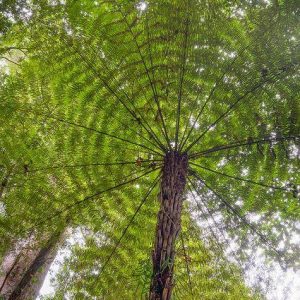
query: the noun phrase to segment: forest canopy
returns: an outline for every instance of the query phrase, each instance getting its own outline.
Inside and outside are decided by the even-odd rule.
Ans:
[[[0,30],[0,252],[3,267],[14,252],[12,266],[0,274],[0,295],[5,299],[35,299],[49,265],[72,231],[82,231],[81,243],[71,246],[71,254],[64,262],[56,279],[56,292],[51,299],[265,299],[270,287],[262,272],[276,262],[283,270],[299,270],[300,158],[299,3],[295,0],[225,0],[150,0],[146,1],[116,0],[99,1],[79,0],[5,0],[0,2],[1,11]],[[255,280],[250,285],[245,280],[248,269],[255,270]]]

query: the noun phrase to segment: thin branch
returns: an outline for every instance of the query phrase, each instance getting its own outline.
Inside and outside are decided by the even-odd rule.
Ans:
[[[155,80],[154,69],[153,58],[151,48],[150,37],[150,33],[148,19],[148,15],[146,12],[145,17],[146,29],[144,29],[146,32],[147,36],[148,54],[149,54],[150,66],[152,77],[153,87],[157,98],[158,93],[157,92]],[[164,128],[161,128],[162,134],[166,136],[164,130]],[[171,146],[170,143],[168,145],[169,147]],[[151,109],[153,110],[152,106],[151,104]],[[168,139],[165,140],[167,140],[167,144],[168,143]],[[150,84],[151,86],[151,83]]]
[[[181,151],[186,143],[192,132],[195,128],[195,125],[199,119],[203,112],[208,102],[209,102],[218,86],[223,80],[228,71],[230,70],[237,60],[237,59],[241,57],[241,56],[251,45],[257,41],[254,40],[247,45],[243,47],[242,48],[239,52],[232,60],[225,69],[224,71],[214,85],[209,94],[208,97],[203,105],[192,126],[187,136],[183,142],[181,143],[180,150]],[[270,26],[264,30],[263,34],[267,33],[269,30],[273,28],[273,26]]]
[[[153,84],[156,93],[157,95],[156,86],[154,80],[155,79],[154,72],[154,67],[152,53],[150,39],[150,32],[148,20],[148,15],[146,12],[145,17],[146,29],[147,35],[147,39],[148,49],[150,64],[152,76]]]
[[[176,125],[175,140],[175,150],[179,149],[178,148],[178,140],[180,121],[181,108],[181,104],[183,89],[183,82],[186,69],[187,56],[188,46],[189,25],[189,20],[188,17],[185,21],[185,33],[183,49],[182,68],[181,68],[179,84],[178,100],[177,107]]]
[[[117,136],[112,134],[95,129],[75,122],[63,119],[59,117],[56,117],[51,115],[47,115],[40,113],[36,112],[34,113],[45,117],[49,119],[51,119],[64,123],[91,131],[116,139],[130,144],[144,148],[150,151],[154,154],[154,153],[158,155],[163,156],[162,153],[156,151],[142,144],[137,143]]]
[[[114,120],[116,120],[122,125],[124,129],[128,129],[129,130],[151,144],[156,148],[161,151],[162,147],[159,147],[159,146],[156,141],[156,143],[147,138],[137,131],[133,130],[132,128],[128,126],[128,124],[123,123],[120,119],[115,116],[113,116]],[[98,110],[100,110],[100,108],[103,112],[105,110],[99,103],[97,106],[93,105],[92,107]],[[90,49],[92,49],[95,54],[96,57],[97,55],[97,54],[93,47],[90,47]],[[140,121],[139,119],[137,123],[140,125],[142,125]],[[96,79],[98,76],[96,77],[95,73],[93,73]],[[44,100],[43,94],[42,92],[41,95]],[[107,69],[109,68],[105,65],[105,66]],[[136,119],[133,121],[137,121]]]
[[[111,259],[115,252],[119,246],[127,231],[132,224],[136,216],[144,204],[151,193],[155,187],[159,180],[161,175],[159,174],[155,179],[142,200],[134,213],[131,218],[127,225],[124,229],[120,237],[116,243],[110,254],[106,260],[105,261],[97,277],[97,280],[100,276],[104,271]]]
[[[193,114],[193,110],[191,109],[189,114],[188,121],[186,123],[185,128],[183,133],[182,138],[179,144],[179,150],[177,151],[181,152],[186,142],[189,137],[189,135],[185,138],[186,133],[188,129],[188,127],[191,121],[191,118]],[[200,96],[200,93],[198,93],[194,101],[192,102],[197,103],[198,100]],[[195,126],[196,122],[194,120],[192,127]]]
[[[92,195],[86,197],[71,204],[67,205],[62,209],[57,211],[53,214],[48,217],[44,218],[42,218],[39,222],[35,223],[31,230],[38,226],[45,224],[45,223],[54,218],[59,216],[63,213],[69,211],[69,210],[90,200],[105,193],[119,189],[119,188],[131,183],[149,174],[158,170],[160,168],[156,168],[156,169],[151,170],[144,173],[132,179],[123,182],[103,190],[97,192]]]
[[[151,128],[151,127],[146,121],[142,115],[140,113],[140,118],[138,118],[136,112],[131,110],[128,106],[122,99],[106,81],[98,72],[95,68],[93,64],[73,45],[70,47],[74,49],[74,50],[80,57],[87,66],[103,84],[106,89],[117,99],[136,121],[140,123],[141,125],[148,133],[157,143],[162,150],[165,151],[165,148]],[[63,36],[63,40],[67,46],[70,46],[68,42]],[[129,101],[131,101],[130,100],[129,96],[123,91],[124,94]],[[141,118],[142,119],[149,128],[148,128],[141,122]],[[136,109],[133,103],[132,102],[132,106],[133,104],[135,111]],[[107,65],[105,67],[108,69]]]
[[[20,64],[6,57],[2,56],[0,56],[0,59],[3,59],[7,60],[7,61],[12,63],[18,66],[20,66]]]
[[[252,180],[239,177],[230,175],[225,173],[214,170],[203,166],[192,162],[189,163],[193,165],[199,167],[203,169],[211,172],[217,174],[233,179],[240,181],[241,181],[268,188],[273,188],[271,189],[279,190],[288,191],[288,189],[283,187],[268,185],[262,182],[257,182]]]
[[[189,151],[210,129],[214,127],[228,115],[238,104],[250,94],[253,94],[251,95],[253,98],[254,94],[253,93],[267,83],[272,82],[273,79],[278,80],[278,76],[285,72],[282,69],[281,71],[265,79],[262,79],[258,82],[249,90],[245,92],[242,96],[238,97],[236,101],[229,105],[228,109],[223,113],[212,123],[205,129],[203,133],[190,144],[185,150],[185,152]]]
[[[235,215],[248,227],[249,227],[252,232],[257,235],[260,239],[265,245],[270,247],[271,250],[277,254],[280,259],[282,257],[282,253],[280,253],[266,237],[266,236],[261,233],[256,227],[256,226],[248,222],[244,215],[242,215],[239,211],[239,209],[235,207],[231,204],[221,195],[216,191],[202,179],[199,177],[195,171],[191,169],[191,174],[211,191],[213,192],[215,196],[220,199],[223,204],[231,211],[233,215]]]
[[[159,141],[157,136],[150,135],[152,131],[154,135],[155,135],[147,121],[142,115],[140,112],[139,115],[145,124],[149,127],[150,131],[151,132],[147,131],[148,134],[154,139],[155,143],[150,140],[139,133],[130,128],[129,129],[133,132],[140,136],[145,140],[152,144],[153,145],[158,149],[166,151],[166,149],[164,145]],[[135,121],[144,128],[145,128],[141,122],[139,117]],[[104,63],[104,59],[102,59],[101,62],[105,67],[105,68],[109,70],[109,68],[105,62]],[[114,117],[114,119],[118,121],[121,125],[126,126],[124,123],[117,118]],[[96,56],[98,56],[97,52],[95,51],[93,47],[90,47]],[[124,91],[123,92],[128,100],[129,100],[129,98],[128,94]],[[116,68],[117,70],[122,63],[122,62],[120,62]],[[133,103],[132,104],[134,108],[134,113],[137,109]],[[151,110],[155,113],[153,108],[151,104],[150,103]],[[143,95],[146,102],[147,100],[144,94]],[[100,106],[101,109],[103,110],[104,109]],[[156,137],[157,139],[154,138]]]
[[[132,178],[130,177],[135,176],[147,170],[148,169],[152,168],[152,170],[156,170],[163,166],[162,165],[161,163],[159,164],[153,165],[149,165],[143,168],[144,167],[140,167],[129,170],[132,171],[127,175],[122,177],[122,182],[126,181],[128,177],[129,178]],[[12,186],[12,185],[6,188],[24,187],[25,187],[27,183],[31,184],[32,183],[32,179],[31,178],[26,176],[25,179],[23,176],[23,185],[19,186]],[[61,178],[55,174],[55,178],[61,182],[63,182],[62,183],[61,187],[64,188],[63,180],[61,180]],[[42,190],[38,191],[40,193],[44,192],[43,188]],[[114,180],[115,179],[111,180],[114,181]],[[47,193],[46,195],[48,196]]]
[[[235,62],[239,56],[236,56],[233,60],[225,70],[218,80],[217,80],[215,84],[211,90],[206,100],[200,110],[200,111],[194,121],[190,130],[187,135],[185,139],[184,140],[184,136],[183,136],[180,147],[180,151],[183,149],[190,136],[192,132],[195,128],[195,126],[203,112],[208,102],[209,102],[213,95],[216,89],[223,80],[224,77],[227,73],[230,68]],[[197,99],[199,96],[200,95],[197,95]],[[188,127],[188,122],[187,125]]]
[[[195,196],[190,186],[191,185],[198,196],[200,200],[205,207],[206,210],[213,221],[214,224],[217,229],[223,237],[223,238],[226,243],[232,254],[234,254],[234,252],[231,248],[230,244],[224,234],[224,233],[219,227],[212,213],[208,207],[202,199],[198,191],[196,186],[193,183],[189,177],[188,178],[190,185],[188,186],[195,202],[197,206],[197,207],[205,218],[208,224],[211,234],[214,238],[217,244],[217,245],[221,251],[221,253],[225,253],[225,251],[223,245],[221,244],[212,227],[209,223],[208,217],[206,215],[198,201],[197,201]],[[235,258],[236,260],[240,266],[241,267],[242,266],[240,261],[236,256]],[[230,270],[234,275],[234,272],[230,264],[229,265]]]
[[[206,155],[206,154],[234,148],[245,146],[249,146],[254,144],[263,143],[278,142],[276,141],[294,140],[300,137],[300,135],[290,135],[292,136],[278,137],[271,137],[267,138],[259,139],[248,138],[247,140],[242,140],[229,144],[222,145],[216,146],[212,148],[204,150],[200,152],[192,154],[188,157],[191,159],[195,159],[199,157],[199,156]]]
[[[218,226],[216,221],[213,216],[213,215],[210,210],[205,203],[201,198],[200,194],[197,189],[197,188],[193,183],[189,177],[188,176],[188,180],[193,188],[197,194],[200,200],[205,207],[209,215],[212,219],[215,226],[219,231],[223,237],[224,240],[227,241],[223,232]],[[202,214],[205,218],[208,223],[210,230],[214,237],[217,242],[219,242],[218,239],[210,225],[207,217],[201,206],[194,195],[192,190],[190,186],[189,187],[189,188],[192,194],[194,200],[196,204],[198,209],[200,210]],[[222,250],[223,252],[223,249]]]
[[[161,109],[160,105],[154,85],[150,77],[150,73],[148,69],[147,65],[141,51],[140,47],[134,34],[127,20],[126,16],[122,11],[120,7],[116,1],[114,1],[118,7],[118,9],[123,18],[123,20],[126,24],[135,44],[147,75],[153,94],[154,99],[157,106],[158,111],[162,124],[165,138],[169,147],[170,150],[171,148],[170,139],[169,139],[164,119]]]
[[[74,168],[81,168],[93,166],[117,166],[137,164],[137,161],[123,161],[123,162],[103,163],[96,163],[84,164],[64,165],[51,166],[37,169],[28,170],[27,172],[30,173],[40,172],[41,171],[55,169]],[[141,163],[154,162],[163,161],[161,160],[142,160]],[[24,174],[24,172],[20,173],[15,173],[15,175]]]
[[[125,129],[127,129],[133,133],[140,137],[144,140],[148,142],[154,146],[157,150],[161,150],[161,147],[155,142],[149,139],[140,133],[140,132],[133,129],[127,124],[120,120],[120,118],[119,118],[114,115],[112,115],[113,119],[120,123],[121,126]],[[92,105],[92,107],[98,110],[106,111],[104,110],[106,109],[99,104],[96,105],[98,106]],[[138,123],[138,125],[142,126],[141,125],[140,122],[137,122],[138,121],[134,119],[134,121]]]

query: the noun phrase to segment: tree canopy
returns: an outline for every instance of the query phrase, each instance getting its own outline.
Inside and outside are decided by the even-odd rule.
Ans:
[[[146,1],[116,0],[106,1],[45,0],[41,1],[3,1],[0,57],[2,67],[0,89],[0,172],[1,178],[0,201],[0,249],[3,256],[14,240],[27,238],[33,232],[37,239],[68,226],[81,228],[85,231],[84,246],[75,247],[60,276],[55,299],[135,299],[147,296],[152,275],[151,258],[160,203],[156,198],[160,192],[161,172],[166,153],[174,151],[187,154],[189,160],[182,215],[182,230],[177,239],[173,299],[254,299],[260,296],[244,285],[241,270],[245,262],[259,250],[267,259],[278,261],[283,268],[299,268],[299,244],[295,236],[299,230],[300,203],[299,150],[300,127],[299,82],[299,5],[296,0],[253,1],[193,0]],[[228,252],[241,266],[228,260]]]

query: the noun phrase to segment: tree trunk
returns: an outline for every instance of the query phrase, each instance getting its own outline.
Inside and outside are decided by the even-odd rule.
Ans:
[[[163,171],[159,197],[160,203],[160,210],[158,214],[158,218],[156,230],[156,234],[152,261],[153,259],[153,275],[150,290],[150,300],[167,300],[171,299],[171,296],[173,284],[173,273],[175,253],[175,243],[181,227],[181,215],[183,199],[183,194],[186,182],[186,178],[188,165],[188,159],[187,154],[181,154],[175,151],[172,151],[166,154],[164,161]]]
[[[37,297],[46,275],[56,255],[59,243],[62,239],[62,232],[56,232],[46,239],[44,246],[40,247],[33,238],[16,246],[14,250],[9,252],[8,254],[4,259],[1,266],[1,272],[4,276],[0,276],[0,298],[11,300],[33,300]]]
[[[0,299],[13,300],[34,300],[37,296],[52,262],[57,254],[58,247],[64,236],[64,230],[54,232],[52,235],[44,234],[43,247],[32,234],[26,241],[22,240],[15,243],[8,253],[4,257],[0,267]],[[4,194],[12,172],[14,168],[4,177],[0,183],[0,201]]]

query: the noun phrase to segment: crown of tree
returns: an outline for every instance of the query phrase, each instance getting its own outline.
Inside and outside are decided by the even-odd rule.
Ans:
[[[297,268],[299,264],[299,246],[294,239],[300,214],[299,147],[300,136],[299,73],[299,6],[296,1],[242,1],[176,0],[139,2],[114,0],[108,1],[43,1],[8,1],[3,4],[1,60],[3,68],[0,85],[0,172],[1,177],[0,196],[0,248],[2,255],[17,241],[32,235],[43,245],[44,238],[67,227],[80,228],[85,232],[83,245],[72,248],[72,253],[59,277],[55,299],[144,299],[191,299],[253,299],[260,296],[245,285],[241,273],[246,268],[244,263],[259,250],[263,256],[276,261],[284,268]]]

